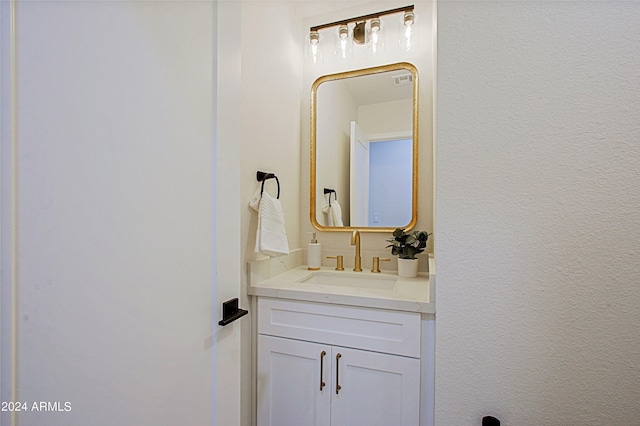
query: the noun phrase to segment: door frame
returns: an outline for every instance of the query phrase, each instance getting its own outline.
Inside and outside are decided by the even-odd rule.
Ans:
[[[241,163],[241,136],[237,129],[241,128],[241,98],[237,95],[241,90],[241,38],[242,2],[216,2],[214,6],[214,34],[216,38],[213,55],[216,72],[213,97],[214,107],[214,157],[213,161],[214,173],[214,215],[213,221],[214,285],[213,326],[213,414],[213,425],[240,425],[242,408],[241,393],[241,357],[237,356],[241,351],[241,320],[223,327],[218,325],[218,320],[222,318],[222,303],[228,299],[239,298],[241,294],[242,250],[240,238],[241,234],[241,218],[239,212],[241,201],[242,168],[237,166]]]

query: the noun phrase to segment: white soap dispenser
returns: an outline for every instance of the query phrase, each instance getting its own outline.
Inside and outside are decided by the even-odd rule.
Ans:
[[[320,270],[321,264],[321,244],[317,240],[315,232],[308,232],[313,235],[309,244],[308,243],[307,256],[307,262],[308,270]]]

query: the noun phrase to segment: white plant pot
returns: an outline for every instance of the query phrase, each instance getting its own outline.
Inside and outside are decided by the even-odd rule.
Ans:
[[[417,277],[418,271],[419,259],[404,259],[398,258],[398,276],[402,277],[411,278]]]

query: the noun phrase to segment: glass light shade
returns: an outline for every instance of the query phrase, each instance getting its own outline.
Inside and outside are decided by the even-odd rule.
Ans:
[[[314,66],[323,62],[322,48],[320,42],[320,36],[318,31],[311,31],[309,35],[308,45],[306,50],[307,54],[306,55],[309,62]]]
[[[413,50],[419,46],[419,25],[416,24],[417,18],[416,14],[412,11],[406,11],[401,19],[399,34],[399,45],[402,50],[409,51]]]
[[[354,43],[349,35],[349,30],[348,26],[343,24],[338,27],[335,48],[335,55],[338,59],[345,60],[351,58],[353,53],[352,47]]]
[[[374,18],[370,20],[369,31],[369,39],[367,45],[366,51],[368,55],[375,56],[380,55],[384,51],[385,45],[384,38],[384,34],[381,21],[379,18]]]

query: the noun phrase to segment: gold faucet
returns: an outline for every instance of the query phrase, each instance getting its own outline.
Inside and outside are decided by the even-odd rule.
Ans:
[[[351,238],[351,245],[355,245],[355,262],[353,271],[360,272],[362,271],[361,265],[360,244],[360,234],[358,230],[357,229],[353,231]]]

